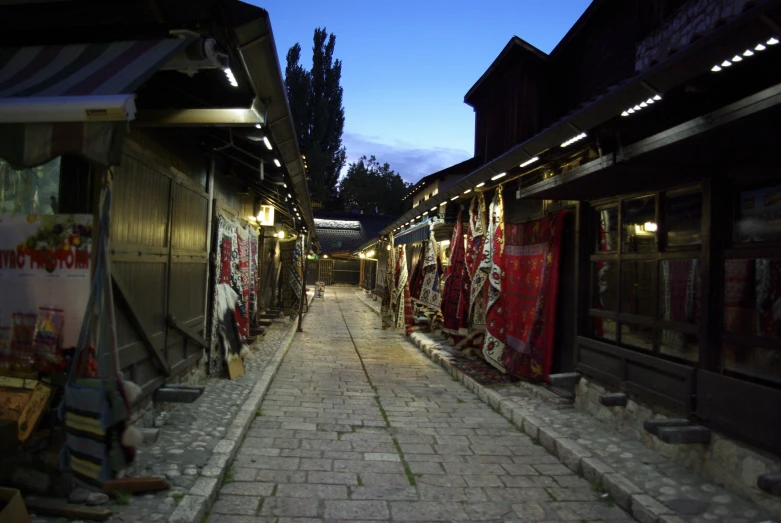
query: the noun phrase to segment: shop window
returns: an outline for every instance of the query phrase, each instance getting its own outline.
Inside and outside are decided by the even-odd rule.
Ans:
[[[618,293],[616,273],[617,263],[610,261],[600,261],[596,262],[592,262],[592,299],[591,308],[606,311],[616,311],[618,303]]]
[[[781,340],[781,258],[759,258],[757,259],[730,259],[725,261],[725,280],[724,325],[726,331],[732,333]]]
[[[648,351],[653,350],[654,344],[654,329],[652,326],[640,325],[626,322],[622,322],[621,327],[621,337],[620,342],[625,345],[636,348]]]
[[[617,343],[626,348],[650,353],[683,362],[696,362],[699,357],[698,321],[700,316],[702,283],[700,253],[702,218],[702,194],[697,186],[649,195],[630,196],[593,207],[591,223],[595,226],[591,259],[591,286],[588,304],[589,308],[588,336]]]
[[[600,338],[611,341],[617,341],[617,322],[611,319],[598,317],[591,317],[591,334],[596,338]]]
[[[622,215],[623,233],[622,250],[627,253],[646,252],[651,252],[655,250],[656,235],[658,226],[655,216],[655,196],[647,196],[629,200],[624,202]]]
[[[60,175],[61,159],[58,157],[43,165],[32,168],[17,170],[8,165],[4,160],[0,159],[0,215],[24,214],[59,214]]]
[[[736,217],[733,237],[736,243],[746,243],[768,241],[781,242],[781,184],[740,191],[739,200],[736,211]]]
[[[621,312],[637,315],[648,316],[654,316],[655,275],[656,261],[627,261],[622,263],[621,304]]]
[[[683,247],[701,244],[702,212],[702,193],[697,190],[688,190],[676,193],[668,194],[664,200],[664,220],[665,226],[664,237],[667,247]]]
[[[618,243],[618,206],[613,206],[595,210],[595,222],[597,225],[598,234],[596,236],[596,251],[615,251]]]

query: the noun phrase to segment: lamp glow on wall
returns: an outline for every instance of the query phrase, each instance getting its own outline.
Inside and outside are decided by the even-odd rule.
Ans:
[[[369,258],[373,257],[376,254],[374,250],[372,250],[367,253],[366,252],[366,257]]]
[[[275,209],[271,206],[261,205],[260,210],[257,216],[257,220],[261,226],[274,226],[274,215]]]

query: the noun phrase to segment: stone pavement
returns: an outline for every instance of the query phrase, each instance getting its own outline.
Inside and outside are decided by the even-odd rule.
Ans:
[[[280,348],[293,325],[289,318],[281,318],[274,321],[263,338],[255,343],[251,354],[245,361],[246,374],[235,380],[221,378],[207,379],[204,394],[192,404],[171,405],[169,411],[162,411],[158,417],[165,420],[157,441],[139,449],[134,467],[128,471],[128,476],[155,476],[167,479],[173,487],[168,491],[130,498],[124,505],[112,501],[108,506],[114,513],[109,523],[125,523],[166,521],[200,477],[248,396],[274,355]],[[33,516],[33,523],[57,523],[69,521],[63,518]]]
[[[277,374],[229,470],[207,521],[222,523],[241,523],[339,521],[486,521],[490,522],[551,521],[633,521],[605,494],[574,474],[536,441],[521,432],[416,349],[398,332],[380,331],[377,317],[360,302],[352,288],[329,288],[325,302],[315,301]]]
[[[522,382],[517,384],[486,387],[477,383],[452,365],[453,353],[444,336],[418,332],[409,337],[423,352],[487,403],[495,408],[515,425],[533,438],[570,468],[609,493],[619,505],[629,511],[643,523],[676,523],[682,521],[697,523],[742,523],[772,521],[772,511],[764,510],[750,501],[732,494],[720,486],[705,480],[683,464],[666,458],[638,441],[615,430],[580,410],[563,407],[556,396],[533,384]],[[379,312],[379,302],[367,300],[359,293],[355,294],[375,312]]]

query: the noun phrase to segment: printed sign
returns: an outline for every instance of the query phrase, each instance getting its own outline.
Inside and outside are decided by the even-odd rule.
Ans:
[[[63,309],[65,316],[62,347],[71,347],[76,345],[90,290],[91,261],[92,215],[29,215],[25,216],[0,216],[0,311],[0,327],[10,326],[12,315],[16,313],[37,314],[39,306]]]

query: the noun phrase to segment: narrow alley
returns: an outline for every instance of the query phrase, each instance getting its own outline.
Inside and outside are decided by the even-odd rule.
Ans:
[[[632,521],[631,517],[591,488],[587,481],[577,476],[416,349],[398,332],[380,330],[377,316],[355,296],[354,288],[330,287],[324,301],[315,300],[273,382],[225,480],[207,521],[219,523],[366,520],[420,521]]]

